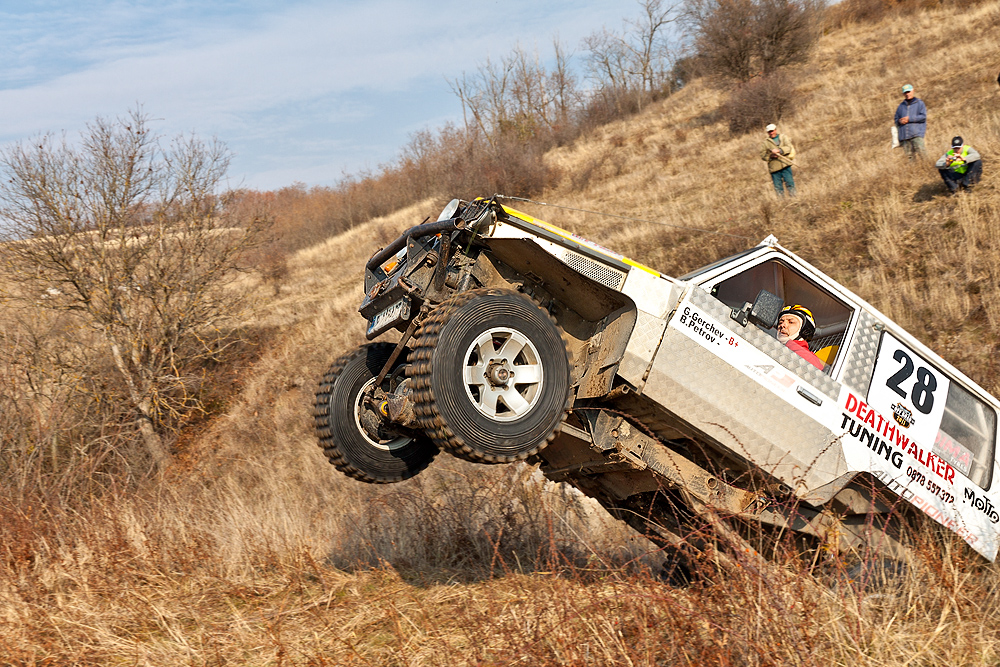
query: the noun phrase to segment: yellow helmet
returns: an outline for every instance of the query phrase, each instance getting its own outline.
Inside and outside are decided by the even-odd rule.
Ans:
[[[796,304],[796,305],[785,306],[782,310],[779,316],[789,314],[799,317],[802,321],[802,325],[800,329],[799,336],[807,341],[811,340],[816,328],[815,320],[810,310],[804,306]]]

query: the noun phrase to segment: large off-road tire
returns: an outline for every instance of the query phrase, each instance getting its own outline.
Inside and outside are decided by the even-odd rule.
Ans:
[[[365,400],[365,389],[372,385],[394,349],[394,345],[380,342],[366,345],[338,359],[321,381],[317,392],[314,412],[316,433],[320,444],[330,462],[346,475],[367,483],[392,483],[412,477],[427,467],[438,453],[438,447],[423,435],[394,427],[390,422],[383,420]],[[383,388],[389,393],[401,379],[400,372],[390,372],[383,383]],[[406,361],[404,352],[392,367],[396,371]]]
[[[488,463],[501,463],[524,459],[545,447],[563,425],[570,398],[570,377],[569,356],[559,329],[548,314],[524,296],[510,290],[480,289],[460,293],[433,310],[420,329],[408,373],[412,376],[416,414],[419,424],[438,446],[464,459]]]

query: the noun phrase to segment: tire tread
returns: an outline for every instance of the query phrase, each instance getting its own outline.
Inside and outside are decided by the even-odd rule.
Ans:
[[[372,348],[386,348],[390,350],[394,348],[394,344],[383,342],[376,342],[359,348],[336,359],[318,384],[313,411],[314,429],[320,447],[329,461],[337,470],[354,479],[367,483],[378,484],[398,482],[414,476],[423,470],[430,464],[434,457],[430,457],[418,468],[413,468],[396,476],[377,478],[348,462],[340,450],[334,437],[330,403],[334,384],[347,365],[358,357],[366,356]]]
[[[440,414],[431,384],[432,361],[442,327],[458,311],[475,298],[486,295],[513,295],[527,299],[524,295],[509,289],[483,288],[459,293],[441,304],[431,312],[416,333],[416,343],[407,372],[413,383],[414,411],[419,425],[438,447],[460,458],[479,463],[508,463],[527,458],[541,450],[557,436],[568,415],[568,410],[572,402],[571,392],[568,392],[561,419],[548,437],[531,449],[512,456],[499,456],[485,453],[477,449],[474,443],[467,442],[450,428]],[[544,308],[538,307],[539,311],[562,333],[553,317]],[[566,344],[565,335],[561,335],[560,339],[566,352],[567,361],[571,362],[571,352]]]

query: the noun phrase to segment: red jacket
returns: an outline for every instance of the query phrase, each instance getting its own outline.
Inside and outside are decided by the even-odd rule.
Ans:
[[[786,345],[817,368],[823,370],[825,364],[808,349],[808,344],[805,340],[799,339],[794,340],[789,340]]]

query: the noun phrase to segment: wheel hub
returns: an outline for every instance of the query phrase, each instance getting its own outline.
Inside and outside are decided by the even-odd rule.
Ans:
[[[360,434],[374,447],[389,451],[395,450],[408,444],[413,439],[397,432],[389,421],[388,412],[390,408],[389,404],[382,393],[378,399],[371,395],[375,379],[371,378],[355,397],[355,405],[354,409],[355,423]]]
[[[467,396],[478,411],[490,419],[500,422],[514,421],[525,417],[538,403],[544,379],[542,361],[536,345],[523,333],[511,327],[497,327],[483,332],[475,338],[465,352],[463,373]]]
[[[485,377],[493,387],[498,387],[505,386],[509,380],[513,375],[512,371],[506,367],[506,360],[494,360],[488,365]]]

